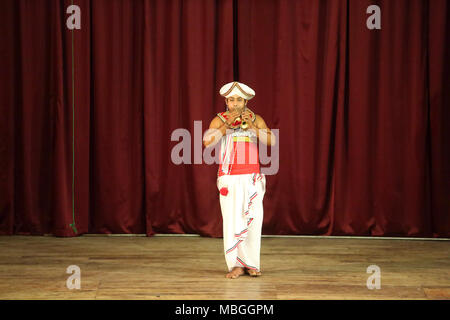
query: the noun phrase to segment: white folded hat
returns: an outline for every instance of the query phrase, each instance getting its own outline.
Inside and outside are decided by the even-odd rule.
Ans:
[[[247,100],[248,100],[252,99],[255,95],[255,91],[251,88],[245,84],[234,81],[226,84],[220,89],[220,94],[226,98],[231,97],[229,96],[237,95]]]

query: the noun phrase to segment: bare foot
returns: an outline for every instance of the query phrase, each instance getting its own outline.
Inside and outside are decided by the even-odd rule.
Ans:
[[[250,269],[247,269],[246,267],[245,272],[247,273],[251,276],[254,277],[261,276],[261,272],[259,271],[254,270]]]
[[[240,267],[234,267],[231,272],[229,272],[226,276],[226,278],[232,279],[236,279],[237,278],[241,275],[244,274],[244,268]]]

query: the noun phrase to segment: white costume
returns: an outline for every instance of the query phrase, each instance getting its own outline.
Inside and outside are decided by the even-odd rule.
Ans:
[[[221,137],[220,163],[217,182],[217,186],[220,193],[220,202],[223,220],[223,233],[225,258],[229,272],[235,267],[243,267],[254,270],[260,271],[260,258],[261,236],[263,217],[263,199],[265,192],[266,180],[264,174],[260,173],[257,155],[256,134],[251,130],[243,130],[237,127],[232,134]],[[222,96],[228,97],[236,94],[248,100],[254,96],[255,92],[246,85],[236,82],[224,85],[220,91]],[[250,157],[244,158],[244,164],[238,154],[249,150]],[[226,122],[226,112],[218,114],[222,120]],[[249,110],[254,122],[255,114]],[[251,153],[256,154],[256,158],[251,158]]]

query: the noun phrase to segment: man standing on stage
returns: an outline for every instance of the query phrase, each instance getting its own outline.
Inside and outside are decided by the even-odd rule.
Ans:
[[[220,161],[217,182],[217,186],[220,193],[220,203],[223,221],[223,233],[225,257],[228,268],[227,278],[234,279],[245,273],[255,277],[261,275],[260,264],[260,256],[261,236],[263,217],[263,200],[266,182],[265,175],[260,172],[257,140],[271,147],[275,144],[275,135],[270,131],[262,117],[256,114],[247,107],[247,102],[255,96],[255,91],[246,85],[238,82],[231,82],[221,88],[220,93],[225,99],[227,111],[219,113],[211,122],[208,132],[204,135],[204,145],[208,147],[220,142]]]

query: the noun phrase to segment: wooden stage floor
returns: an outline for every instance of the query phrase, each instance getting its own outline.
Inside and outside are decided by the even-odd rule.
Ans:
[[[158,299],[215,300],[280,299],[287,300],[302,299],[450,299],[450,240],[377,239],[324,237],[262,237],[261,264],[262,276],[257,278],[246,276],[231,280],[225,278],[226,268],[222,240],[195,236],[86,236],[66,238],[31,236],[0,236],[0,299]],[[69,290],[65,284],[70,274],[65,272],[69,265],[79,266],[81,273],[81,288]],[[371,274],[367,273],[369,265],[377,265],[380,269],[380,289],[368,290],[367,281]]]

